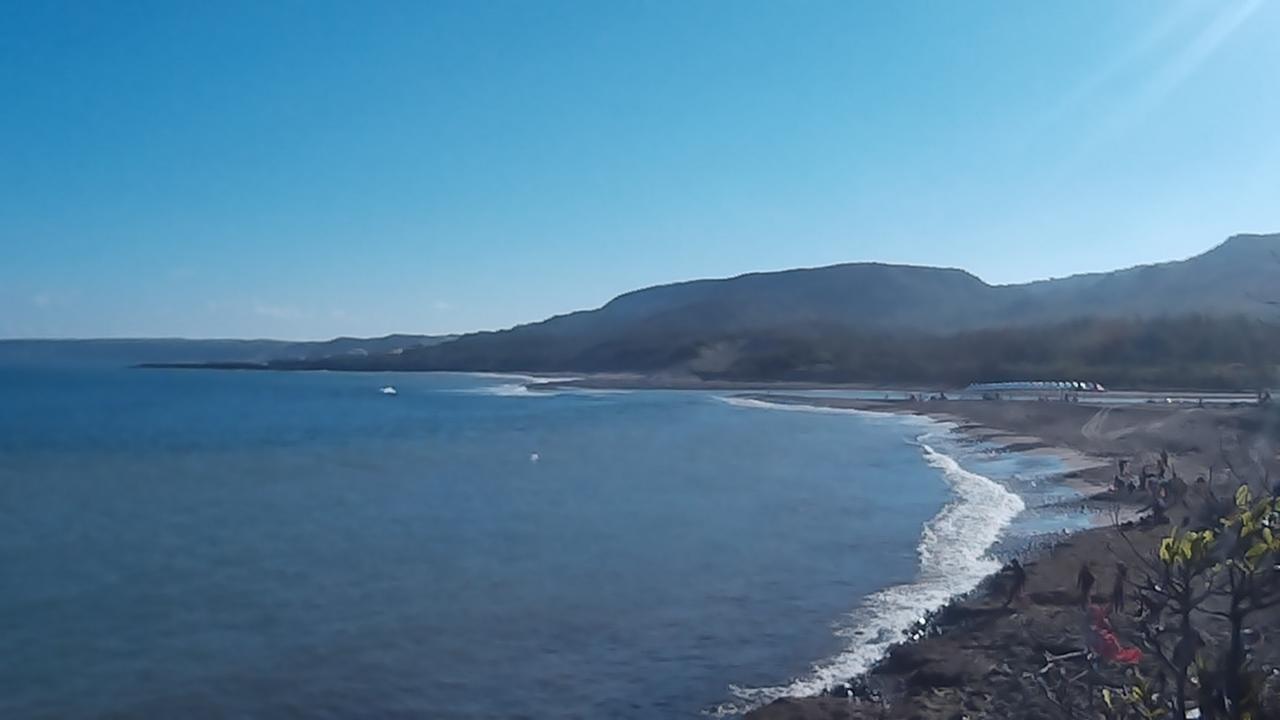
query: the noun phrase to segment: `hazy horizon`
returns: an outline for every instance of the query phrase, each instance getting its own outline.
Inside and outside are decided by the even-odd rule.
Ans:
[[[982,2],[962,6],[733,3],[617,6],[592,3],[271,4],[236,2],[210,6],[27,4],[10,8],[0,29],[0,86],[8,105],[0,124],[0,337],[200,337],[307,339],[497,329],[599,305],[625,291],[683,280],[860,261],[960,267],[996,285],[1187,258],[1238,234],[1280,231],[1280,136],[1271,125],[1280,110],[1280,5],[1259,0],[1109,3],[1100,0],[1053,7]]]

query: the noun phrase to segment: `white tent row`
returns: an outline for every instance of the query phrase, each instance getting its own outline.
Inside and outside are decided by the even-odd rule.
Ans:
[[[979,383],[972,384],[965,390],[973,392],[1008,392],[1031,391],[1076,392],[1105,392],[1105,388],[1099,383],[1087,381],[1017,381],[1013,382]]]

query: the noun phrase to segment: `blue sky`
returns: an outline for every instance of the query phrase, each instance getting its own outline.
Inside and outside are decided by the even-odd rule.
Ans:
[[[1008,2],[373,2],[9,2],[0,14],[0,336],[260,336],[293,338],[497,328],[599,304],[628,289],[681,279],[863,260],[961,266],[992,282],[1013,282],[1190,256],[1238,232],[1280,232],[1280,3],[1260,0]]]

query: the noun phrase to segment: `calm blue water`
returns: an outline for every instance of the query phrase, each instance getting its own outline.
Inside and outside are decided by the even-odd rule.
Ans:
[[[996,456],[953,446],[940,429],[902,420],[736,406],[711,394],[669,392],[528,394],[511,379],[458,375],[275,374],[97,369],[0,369],[0,718],[171,717],[198,718],[678,718],[744,706],[855,669],[928,599],[951,592],[990,569],[986,545],[1018,528],[1015,488],[1033,504],[1058,492],[1032,480],[1055,469],[1052,459]],[[394,398],[377,392],[386,383],[400,389]],[[934,455],[914,442],[924,434]]]

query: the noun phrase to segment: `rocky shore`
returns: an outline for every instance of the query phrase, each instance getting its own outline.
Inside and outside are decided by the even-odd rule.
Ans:
[[[960,433],[1020,450],[1046,450],[1079,460],[1068,479],[1091,491],[1091,504],[1114,510],[1115,523],[1075,534],[1023,558],[1028,580],[1022,598],[1005,608],[1009,575],[995,575],[967,597],[959,598],[937,613],[919,639],[896,646],[873,671],[824,697],[781,699],[747,714],[748,720],[959,720],[963,718],[1000,718],[1055,719],[1064,717],[1044,672],[1050,658],[1078,654],[1084,647],[1085,618],[1075,586],[1081,566],[1088,563],[1097,579],[1095,601],[1104,602],[1120,562],[1135,568],[1154,554],[1170,526],[1125,521],[1125,514],[1151,501],[1145,493],[1112,492],[1110,486],[1121,459],[1137,472],[1155,463],[1162,450],[1192,490],[1168,510],[1171,524],[1194,517],[1206,492],[1231,493],[1246,475],[1261,478],[1276,475],[1276,412],[1254,407],[1209,408],[1159,405],[1103,406],[1060,402],[958,401],[918,402],[875,402],[765,394],[751,397],[768,402],[814,404],[879,412],[915,413],[953,422]],[[1136,627],[1130,614],[1116,612],[1112,618],[1117,634],[1125,644],[1135,644]],[[1254,659],[1266,668],[1280,664],[1280,644],[1257,643]],[[1055,662],[1065,667],[1085,667],[1082,656]],[[1122,668],[1103,665],[1101,670],[1120,680]],[[1280,616],[1270,615],[1259,626],[1280,626]],[[1159,673],[1149,657],[1142,668],[1152,674]]]

